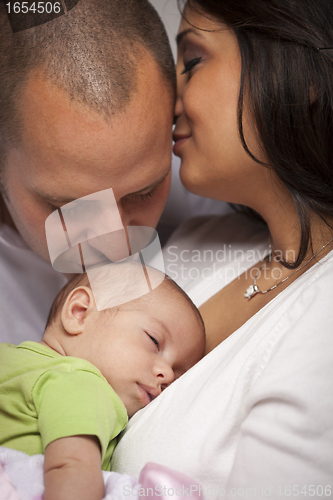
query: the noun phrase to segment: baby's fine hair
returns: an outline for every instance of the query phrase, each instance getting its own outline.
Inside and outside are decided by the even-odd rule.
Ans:
[[[142,280],[138,279],[144,271],[146,277],[147,268],[143,269],[140,263],[125,261],[127,262],[118,262],[106,267],[102,267],[97,271],[100,277],[96,281],[96,273],[94,279],[94,292],[100,295],[108,296],[109,307],[104,310],[109,311],[116,308],[117,309],[130,301],[128,297],[134,297],[149,301],[151,294],[146,292],[147,287],[141,287]],[[60,291],[53,302],[47,321],[46,329],[56,321],[59,316],[69,294],[76,288],[85,286],[92,289],[87,273],[83,273],[74,276]],[[169,276],[163,274],[155,269],[149,268],[149,273],[150,277],[155,274],[160,278],[160,286],[167,287],[171,293],[180,293],[187,301],[197,316],[199,322],[202,326],[204,333],[205,329],[201,315],[197,308],[188,296]]]

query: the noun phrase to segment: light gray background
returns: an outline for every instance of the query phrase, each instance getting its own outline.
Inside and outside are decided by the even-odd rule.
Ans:
[[[180,14],[177,5],[177,0],[149,0],[158,12],[164,23],[166,27],[169,37],[174,56],[176,59],[176,47],[175,38],[177,34],[180,21]]]

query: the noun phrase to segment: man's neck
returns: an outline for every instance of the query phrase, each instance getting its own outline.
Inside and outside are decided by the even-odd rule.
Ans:
[[[3,198],[3,196],[1,192],[0,193],[0,223],[2,223],[6,224],[12,228],[16,231],[17,231],[16,227],[9,212],[6,204]]]

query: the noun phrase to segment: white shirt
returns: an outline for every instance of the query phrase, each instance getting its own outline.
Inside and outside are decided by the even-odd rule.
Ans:
[[[0,342],[7,342],[18,344],[26,340],[40,341],[46,325],[46,321],[53,301],[58,292],[67,281],[63,275],[53,270],[52,266],[28,248],[21,236],[7,225],[3,224],[0,227]]]
[[[156,462],[189,475],[203,485],[207,500],[229,496],[233,498],[293,498],[300,489],[305,487],[299,497],[332,498],[333,482],[333,271],[333,252],[330,253],[292,283],[229,337],[175,382],[150,404],[131,419],[112,458],[112,470],[137,476],[146,462]],[[240,214],[221,218],[202,218],[191,221],[178,229],[168,246],[177,246],[178,256],[184,249],[187,260],[197,249],[203,258],[203,251],[213,247],[214,262],[186,262],[187,269],[197,267],[200,277],[192,279],[187,275],[178,281],[199,305],[216,293],[219,280],[221,288],[237,277],[235,271],[244,272],[267,247],[267,233]],[[232,245],[230,261],[218,262],[221,258],[216,252],[223,242]],[[213,273],[202,276],[203,266],[213,268],[215,262],[221,271],[219,277]],[[246,251],[246,256],[241,258],[241,250]],[[227,274],[231,266],[235,272]],[[289,485],[293,493],[289,496]]]

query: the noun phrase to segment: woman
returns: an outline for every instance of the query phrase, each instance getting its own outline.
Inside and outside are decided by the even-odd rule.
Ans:
[[[165,253],[167,270],[200,307],[206,326],[208,355],[184,376],[179,379],[148,407],[133,418],[114,455],[113,470],[136,475],[148,460],[163,464],[192,476],[206,488],[206,498],[217,498],[224,495],[244,497],[246,490],[255,497],[331,496],[333,452],[332,399],[333,379],[332,291],[333,267],[333,140],[333,18],[330,0],[309,1],[299,0],[189,0],[185,6],[178,36],[178,97],[176,108],[175,153],[182,158],[181,177],[186,187],[195,193],[248,207],[248,211],[266,224],[252,221],[244,215],[195,219],[180,227],[172,238]]]

